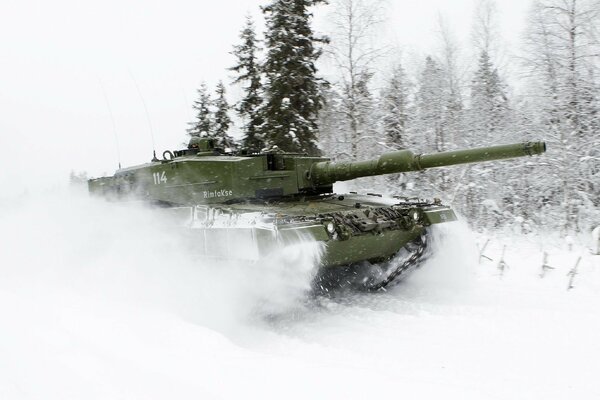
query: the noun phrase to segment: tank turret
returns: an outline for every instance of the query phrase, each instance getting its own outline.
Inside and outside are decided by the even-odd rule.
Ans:
[[[188,149],[173,152],[165,151],[162,159],[146,164],[118,170],[113,177],[96,179],[89,182],[90,191],[115,196],[133,196],[153,202],[176,205],[210,204],[261,199],[288,198],[301,195],[320,195],[332,193],[332,183],[363,177],[403,172],[419,171],[430,168],[511,158],[539,154],[545,152],[545,142],[531,142],[428,154],[415,154],[409,150],[403,150],[385,153],[375,160],[348,162],[332,162],[326,158],[286,153],[275,151],[257,154],[224,154],[214,147],[213,139],[194,137]]]

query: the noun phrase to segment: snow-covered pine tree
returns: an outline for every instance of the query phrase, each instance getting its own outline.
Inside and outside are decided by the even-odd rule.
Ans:
[[[410,147],[410,140],[408,136],[408,127],[411,109],[409,111],[409,97],[411,85],[405,72],[401,64],[399,62],[393,69],[391,75],[382,91],[380,101],[381,104],[383,128],[386,141],[389,147],[395,149]]]
[[[415,117],[413,127],[413,135],[415,150],[422,152],[436,152],[443,151],[446,146],[446,136],[444,130],[444,123],[445,103],[444,99],[445,83],[442,68],[430,55],[425,58],[425,64],[417,82],[415,101]],[[409,181],[418,181],[419,195],[435,196],[441,188],[441,175],[439,170],[431,170],[423,173],[415,174],[409,177]]]
[[[478,59],[477,65],[471,78],[470,93],[470,106],[467,115],[468,122],[466,140],[476,143],[483,142],[493,144],[501,140],[507,123],[508,111],[508,94],[507,86],[501,78],[497,66],[498,50],[500,38],[497,22],[497,9],[495,0],[478,0],[475,11],[472,33],[472,39]]]
[[[464,86],[462,75],[459,69],[459,60],[460,48],[453,33],[444,19],[440,17],[438,21],[439,29],[440,54],[439,58],[443,81],[444,85],[441,92],[443,101],[443,126],[442,135],[438,144],[440,152],[457,148],[460,142],[460,137],[464,135],[465,130],[464,123],[464,114],[463,95],[462,91]],[[453,168],[450,173],[442,173],[443,183],[445,187],[452,186],[454,180],[451,175],[459,173],[459,169]]]
[[[491,145],[503,143],[506,136],[509,119],[508,99],[505,86],[491,60],[486,50],[482,50],[479,57],[478,64],[471,81],[470,100],[470,107],[466,113],[467,122],[461,142],[465,146],[472,146]],[[488,226],[498,225],[502,216],[499,202],[503,199],[498,197],[497,187],[509,178],[504,164],[494,163],[490,164],[477,164],[469,166],[460,182],[461,188],[457,193],[464,194],[463,211],[471,221],[476,221],[479,226]],[[504,206],[512,207],[517,200],[515,194],[511,193],[505,200]]]
[[[557,215],[548,210],[550,196],[548,190],[553,190],[554,185],[549,178],[553,173],[548,167],[548,161],[552,158],[552,154],[546,153],[539,159],[533,161],[527,158],[517,159],[510,162],[517,164],[515,169],[512,165],[506,167],[506,186],[505,197],[514,197],[511,205],[505,199],[504,203],[507,210],[514,216],[523,218],[523,223],[530,227],[557,227]],[[510,119],[507,131],[508,138],[514,138],[509,141],[524,141],[545,139],[547,134],[538,121],[540,111],[535,103],[531,102],[529,96],[518,96],[510,99]]]
[[[379,101],[383,134],[383,139],[385,140],[387,151],[413,147],[409,135],[410,120],[414,110],[410,109],[409,99],[411,87],[411,84],[401,64],[397,63],[393,69],[390,76],[381,92]],[[403,174],[393,174],[385,179],[391,187],[391,192],[397,192],[397,188],[406,189],[406,184],[409,179],[407,175]]]
[[[340,90],[341,94],[340,108],[344,117],[347,121],[349,132],[350,153],[352,158],[364,158],[369,155],[364,153],[371,151],[377,138],[374,129],[376,121],[374,119],[374,105],[372,95],[369,88],[373,73],[366,69],[356,74],[351,81],[343,82]]]
[[[241,44],[234,46],[233,54],[237,60],[236,65],[229,69],[237,73],[233,83],[243,85],[243,89],[244,95],[235,108],[238,114],[244,122],[243,133],[242,146],[254,150],[262,150],[265,146],[263,135],[260,131],[263,121],[261,110],[262,98],[261,68],[257,54],[260,50],[256,36],[253,20],[248,15],[245,26],[240,34]]]
[[[372,72],[365,70],[357,78],[355,90],[356,120],[358,124],[360,135],[357,145],[360,158],[370,158],[375,157],[382,151],[378,146],[378,142],[385,140],[379,134],[378,124],[379,114],[376,110],[375,101],[371,92],[370,87],[373,76]]]
[[[474,74],[471,85],[469,121],[470,139],[484,143],[496,143],[502,136],[506,127],[508,108],[508,99],[505,85],[502,81],[497,70],[493,65],[488,52],[482,51],[479,58],[478,67]]]
[[[380,144],[385,142],[380,125],[381,116],[379,112],[376,108],[376,102],[372,94],[370,89],[373,73],[367,70],[363,70],[356,80],[354,94],[354,120],[359,135],[356,142],[352,142],[353,146],[358,152],[354,160],[374,159],[380,155],[384,149]],[[355,183],[359,188],[374,190],[383,186],[385,181],[384,177],[375,176],[370,178],[362,178]]]
[[[443,131],[444,105],[443,93],[445,85],[443,77],[443,72],[440,66],[431,56],[426,56],[425,65],[420,75],[417,85],[416,101],[415,140],[420,150],[430,152],[444,151],[445,146],[445,136]]]
[[[226,99],[225,87],[222,81],[219,81],[216,88],[216,97],[214,103],[215,108],[214,117],[213,131],[211,135],[216,141],[216,145],[221,148],[233,150],[236,146],[234,139],[228,134],[229,129],[232,122],[228,114],[230,107]]]
[[[443,31],[442,37],[443,51],[442,62],[437,62],[431,55],[426,58],[424,67],[417,83],[416,108],[413,136],[416,149],[427,152],[442,152],[458,147],[456,143],[458,138],[463,134],[463,111],[460,81],[456,69],[456,48],[448,36],[447,32]],[[429,184],[423,185],[432,191],[431,195],[438,195],[442,193],[450,199],[454,196],[455,183],[456,179],[454,175],[460,174],[460,169],[454,168],[450,170],[446,168],[442,168],[429,171],[419,177],[419,183],[422,187],[426,178]]]
[[[194,101],[193,108],[196,112],[196,120],[189,123],[190,127],[187,131],[190,136],[199,136],[203,134],[208,135],[212,133],[213,123],[213,114],[210,108],[212,107],[212,101],[206,85],[203,81],[197,91],[198,95],[198,99]]]
[[[313,33],[311,26],[312,15],[309,11],[310,7],[327,2],[323,0],[272,0],[270,4],[262,8],[266,18],[267,31],[265,35],[265,42],[267,53],[263,69],[266,76],[265,89],[265,102],[262,108],[262,113],[264,120],[263,131],[267,145],[275,145],[284,150],[318,155],[317,139],[317,118],[322,105],[321,91],[322,79],[318,78],[315,63],[322,52],[317,43],[325,41]]]

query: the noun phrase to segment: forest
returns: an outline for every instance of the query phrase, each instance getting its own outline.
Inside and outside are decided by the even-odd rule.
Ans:
[[[533,0],[520,45],[509,57],[502,53],[495,0],[478,0],[473,16],[471,48],[463,49],[455,39],[450,24],[440,16],[438,23],[439,50],[416,60],[375,41],[379,25],[385,20],[385,1],[371,0],[270,0],[262,8],[266,31],[257,33],[256,24],[249,16],[230,52],[237,62],[222,74],[227,85],[220,81],[214,92],[202,83],[193,106],[196,116],[189,126],[189,135],[209,135],[218,140],[222,148],[259,150],[276,146],[286,151],[325,155],[335,160],[369,159],[387,151],[406,148],[425,153],[524,141],[545,140],[549,152],[539,157],[364,179],[350,183],[357,190],[376,190],[408,197],[437,197],[456,208],[477,231],[508,229],[522,233],[553,230],[564,234],[587,234],[600,224],[600,48],[597,29],[600,24],[600,2],[591,0]],[[316,32],[313,27],[313,13],[326,4],[331,14],[326,31]],[[227,100],[227,86],[242,93],[236,101]],[[467,66],[463,54],[468,52],[476,55]],[[241,137],[236,141],[232,132],[234,120]],[[325,64],[330,66],[327,74],[320,72]]]

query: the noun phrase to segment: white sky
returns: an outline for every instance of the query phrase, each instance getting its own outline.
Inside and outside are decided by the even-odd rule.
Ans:
[[[167,2],[132,0],[92,2],[73,0],[1,0],[0,5],[0,121],[0,144],[4,152],[0,180],[25,177],[52,181],[64,178],[70,170],[87,171],[94,175],[114,172],[117,156],[113,126],[102,88],[106,91],[118,135],[123,166],[150,160],[152,147],[146,113],[136,87],[136,82],[147,106],[157,151],[177,147],[185,140],[186,123],[194,117],[191,107],[198,84],[205,79],[212,87],[219,79],[230,80],[225,68],[232,65],[231,48],[236,43],[247,13],[253,14],[258,24],[262,25],[262,16],[258,8],[268,0],[221,0],[217,2],[201,0],[174,0]],[[382,40],[391,42],[406,54],[425,54],[435,47],[435,28],[438,12],[445,17],[461,43],[468,44],[475,0],[388,0],[388,20],[382,34]],[[529,1],[503,0],[498,2],[502,36],[512,47],[518,44]],[[325,29],[327,21],[325,9],[317,10],[317,28]]]

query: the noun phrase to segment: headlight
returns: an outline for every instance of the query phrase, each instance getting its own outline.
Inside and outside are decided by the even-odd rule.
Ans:
[[[328,222],[330,223],[327,223],[326,228],[329,233],[332,234],[335,232],[335,227],[333,223],[332,222]]]
[[[412,215],[415,222],[419,220],[420,216],[419,212],[415,210],[414,212],[413,210],[413,215]]]

